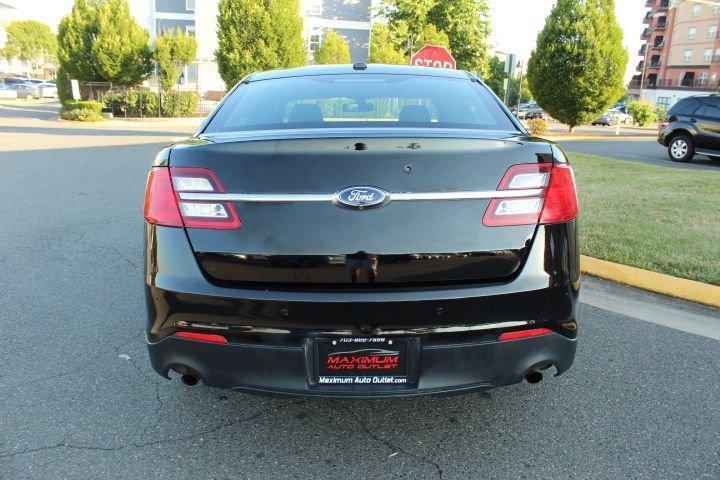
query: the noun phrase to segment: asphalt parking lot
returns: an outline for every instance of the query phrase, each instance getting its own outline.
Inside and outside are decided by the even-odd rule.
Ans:
[[[720,162],[712,160],[704,155],[697,155],[690,163],[678,163],[670,160],[667,153],[667,148],[659,144],[654,137],[649,139],[640,138],[613,140],[556,140],[566,151],[583,153],[642,163],[670,168],[693,170],[704,170],[720,172]]]
[[[142,329],[144,318],[141,204],[149,164],[159,147],[190,132],[190,127],[161,125],[142,127],[81,126],[55,122],[55,106],[48,102],[20,102],[14,106],[0,105],[0,219],[0,328],[0,479],[121,478],[408,478],[720,478],[720,311],[587,279],[579,312],[582,331],[575,366],[561,377],[460,397],[352,401],[266,398],[185,385],[156,376],[148,362]]]

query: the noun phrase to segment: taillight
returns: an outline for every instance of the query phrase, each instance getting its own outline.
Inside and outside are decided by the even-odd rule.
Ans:
[[[506,332],[501,334],[498,339],[499,341],[514,340],[529,338],[546,335],[553,333],[552,330],[545,328],[537,328],[533,329],[523,330],[511,332]]]
[[[150,173],[147,181],[144,208],[144,217],[147,222],[164,226],[183,227],[183,222],[177,204],[170,177],[170,171],[166,168],[153,168]]]
[[[540,223],[553,223],[567,221],[577,217],[578,207],[574,178],[571,167],[566,164],[545,164],[525,164],[515,165],[508,169],[498,186],[498,190],[508,194],[500,198],[492,199],[487,207],[483,220],[483,224],[490,227],[501,226],[528,225]],[[512,197],[512,190],[538,190],[537,195]]]
[[[226,193],[215,173],[205,168],[184,167],[178,168],[154,167],[150,172],[146,193],[144,214],[146,220],[150,223],[166,226],[212,229],[235,229],[240,227],[241,221],[232,202],[216,201],[189,201],[181,199],[181,193]]]
[[[216,334],[211,334],[195,332],[179,331],[173,334],[173,336],[186,339],[202,341],[214,343],[228,343],[227,339],[224,336]]]

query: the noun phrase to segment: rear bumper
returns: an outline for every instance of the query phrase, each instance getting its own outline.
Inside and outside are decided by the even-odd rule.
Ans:
[[[567,370],[573,362],[577,342],[555,333],[534,338],[499,342],[457,343],[438,346],[421,345],[419,349],[419,375],[415,382],[400,386],[317,385],[312,356],[312,340],[306,339],[301,346],[273,346],[245,343],[217,344],[171,337],[149,346],[152,365],[161,374],[173,368],[196,375],[207,385],[220,388],[267,395],[315,396],[366,398],[461,393],[519,383],[530,371],[554,366],[559,374]]]
[[[208,386],[262,394],[361,397],[401,396],[463,392],[518,383],[532,370],[554,366],[560,374],[572,365],[576,346],[576,310],[579,287],[579,262],[575,222],[540,226],[521,271],[512,280],[498,284],[347,290],[277,290],[223,287],[208,281],[200,269],[182,229],[148,225],[146,258],[147,340],[152,367],[164,377],[172,370],[197,375]],[[412,339],[416,375],[407,385],[377,386],[317,385],[312,349],[315,338],[346,336],[381,336],[396,335]],[[555,333],[521,340],[497,341],[502,330],[482,327],[514,321],[525,321],[529,326],[550,328]],[[172,337],[177,330],[196,330],[222,334],[230,341],[226,345]]]

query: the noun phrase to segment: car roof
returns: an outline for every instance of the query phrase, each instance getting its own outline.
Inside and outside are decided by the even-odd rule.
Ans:
[[[470,80],[472,78],[466,71],[440,68],[397,65],[375,64],[367,64],[365,69],[354,69],[352,64],[347,64],[343,65],[320,65],[308,66],[290,69],[276,70],[254,73],[245,80],[251,82],[272,79],[310,76],[325,75],[335,75],[348,74],[358,75],[377,74],[427,76]]]

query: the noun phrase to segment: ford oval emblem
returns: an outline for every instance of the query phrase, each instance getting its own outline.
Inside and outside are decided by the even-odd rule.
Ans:
[[[363,186],[356,186],[343,189],[336,193],[334,199],[336,204],[344,207],[362,210],[367,209],[380,207],[389,201],[389,193],[384,190],[375,187]]]

